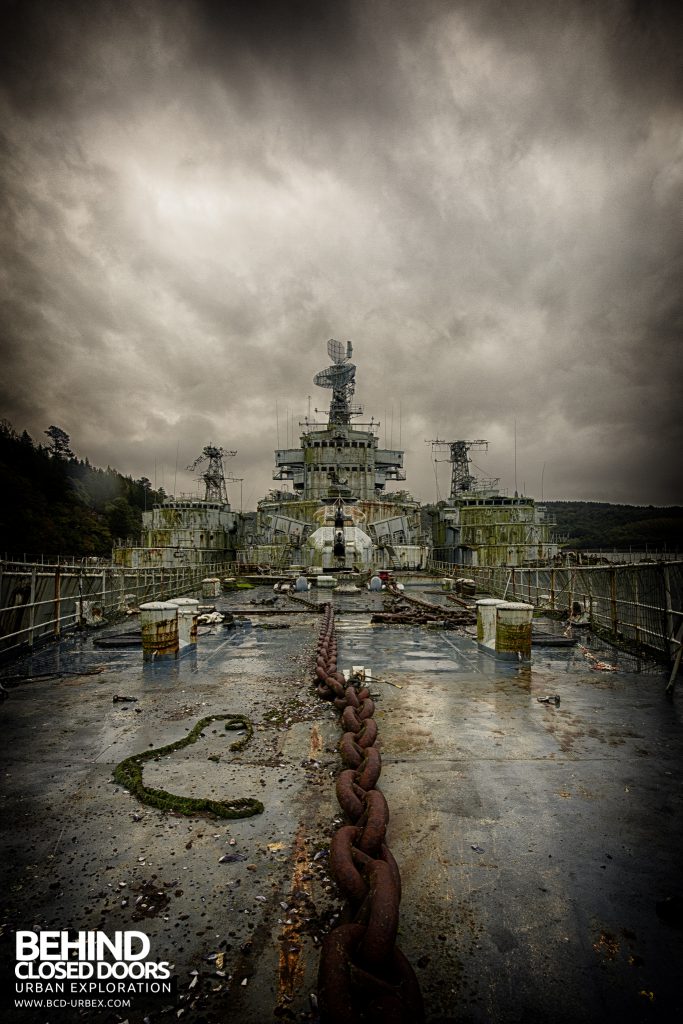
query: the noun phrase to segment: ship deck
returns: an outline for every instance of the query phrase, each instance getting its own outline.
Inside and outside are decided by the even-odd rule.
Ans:
[[[13,992],[14,929],[143,930],[151,940],[150,960],[172,962],[180,1000],[174,1009],[158,997],[140,1008],[55,1014],[25,1010],[16,1019],[112,1021],[180,1020],[256,1024],[277,1020],[313,1021],[319,942],[342,906],[326,871],[329,840],[341,819],[334,793],[339,729],[336,713],[316,697],[309,680],[320,616],[303,614],[242,617],[232,629],[219,625],[200,635],[197,654],[170,664],[143,666],[140,648],[98,648],[95,638],[132,628],[130,623],[79,634],[2,669],[11,696],[3,703],[2,932],[3,992]],[[369,610],[382,607],[382,594],[336,595],[340,666],[371,667],[382,751],[381,787],[392,812],[387,841],[400,866],[403,888],[399,942],[421,982],[428,1024],[483,1024],[668,1021],[680,1018],[682,1002],[678,969],[683,960],[681,849],[683,845],[683,718],[680,695],[665,699],[666,670],[586,639],[581,641],[618,671],[595,671],[580,649],[534,648],[532,666],[500,665],[479,653],[468,631],[370,624]],[[229,752],[234,735],[210,725],[199,742],[145,766],[145,783],[188,796],[258,797],[264,813],[240,821],[190,818],[142,805],[111,778],[122,758],[181,739],[199,719],[220,714],[245,714],[254,722],[254,737],[242,752]],[[272,587],[223,594],[217,609],[256,611]],[[329,601],[330,592],[310,592],[310,600]],[[557,694],[561,704],[539,702],[538,697]],[[295,606],[282,597],[276,610]]]

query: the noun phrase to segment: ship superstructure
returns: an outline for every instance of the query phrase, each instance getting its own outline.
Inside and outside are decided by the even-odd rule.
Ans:
[[[559,550],[552,534],[554,524],[543,506],[526,496],[501,494],[497,480],[482,480],[472,474],[470,450],[488,447],[486,440],[431,441],[433,454],[447,452],[451,468],[450,499],[433,506],[421,506],[406,490],[388,490],[387,484],[405,481],[404,450],[380,446],[379,421],[359,422],[364,410],[354,403],[356,370],[352,344],[330,339],[326,345],[331,364],[313,376],[313,383],[331,393],[326,421],[303,418],[299,446],[276,449],[273,479],[282,485],[259,502],[256,512],[233,512],[228,499],[223,459],[237,453],[209,444],[189,469],[203,467],[204,499],[186,495],[168,499],[144,514],[140,542],[120,541],[113,551],[115,565],[135,567],[165,567],[234,561],[280,572],[292,568],[326,570],[424,569],[430,557],[439,562],[469,566],[519,565],[549,562]]]
[[[447,442],[438,439],[431,442],[433,453],[447,449],[452,469],[449,500],[432,509],[432,530],[435,560],[454,564],[476,566],[519,565],[548,562],[558,553],[558,546],[552,535],[553,522],[545,507],[536,503],[533,498],[517,495],[511,497],[499,492],[497,479],[478,479],[471,472],[470,449],[488,447],[486,440],[459,440]]]
[[[299,447],[276,450],[274,480],[291,482],[293,491],[275,491],[259,503],[254,531],[244,552],[244,561],[283,566],[293,564],[334,569],[362,569],[374,567],[416,568],[425,564],[428,548],[421,535],[419,506],[406,491],[386,492],[387,481],[404,481],[403,450],[380,448],[378,433],[380,424],[375,421],[353,424],[353,419],[362,415],[362,409],[353,404],[356,366],[351,362],[352,345],[331,339],[326,346],[332,364],[314,376],[315,385],[332,391],[326,424],[304,419]]]
[[[236,560],[240,518],[231,508],[227,493],[223,460],[226,455],[235,456],[235,452],[211,444],[204,447],[201,454],[188,469],[195,470],[205,464],[202,476],[205,487],[204,499],[187,495],[168,499],[142,514],[143,526],[139,545],[128,541],[121,542],[113,550],[114,564],[132,567],[174,567]]]

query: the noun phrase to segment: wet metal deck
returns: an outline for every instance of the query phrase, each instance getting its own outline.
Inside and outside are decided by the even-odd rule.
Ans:
[[[681,860],[683,833],[683,724],[679,699],[664,699],[665,673],[596,647],[597,654],[620,666],[616,674],[593,671],[579,649],[535,649],[532,668],[495,666],[462,631],[373,626],[358,608],[381,608],[382,595],[362,594],[336,597],[340,663],[372,666],[383,761],[380,783],[391,811],[388,840],[401,868],[403,892],[399,941],[421,980],[429,1024],[673,1021],[681,1015],[678,967],[683,961],[682,921],[666,922],[657,914],[657,901],[683,895]],[[276,1019],[314,1021],[308,996],[315,986],[319,940],[341,905],[327,876],[325,852],[339,815],[332,783],[339,765],[336,716],[314,696],[308,680],[319,617],[313,613],[268,619],[289,628],[272,630],[256,619],[201,636],[197,658],[143,670],[141,650],[97,649],[90,635],[72,639],[3,671],[35,677],[15,688],[3,706],[3,965],[13,968],[13,928],[142,929],[151,937],[151,959],[173,962],[185,1020],[259,1024]],[[266,805],[263,815],[238,821],[188,819],[143,806],[111,780],[114,765],[126,756],[179,739],[203,716],[233,713],[249,715],[257,727],[252,743],[237,755],[227,750],[235,735],[208,726],[201,741],[145,767],[145,782],[189,796],[257,796]],[[162,1003],[143,1010],[65,1018],[98,1021],[157,1019]],[[240,607],[273,594],[265,588],[221,597],[219,607]],[[21,1010],[15,1018],[28,1024],[54,1018]],[[112,703],[113,694],[136,696],[137,703]],[[537,697],[556,694],[561,705],[539,703]]]

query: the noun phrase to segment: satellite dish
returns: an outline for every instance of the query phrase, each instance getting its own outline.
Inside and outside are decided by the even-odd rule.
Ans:
[[[343,388],[353,380],[356,368],[354,364],[348,363],[338,363],[317,373],[314,378],[314,384],[327,388]]]
[[[343,362],[346,357],[345,350],[344,352],[345,347],[343,343],[334,339],[329,339],[327,343],[327,350],[329,356],[336,365]]]

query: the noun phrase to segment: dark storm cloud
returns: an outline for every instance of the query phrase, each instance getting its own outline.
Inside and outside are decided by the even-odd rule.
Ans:
[[[317,119],[333,132],[343,129],[346,116],[356,122],[364,117],[397,116],[401,104],[400,82],[391,58],[392,49],[410,34],[417,39],[425,26],[419,5],[354,2],[322,3],[311,0],[295,0],[281,5],[270,0],[242,1],[226,4],[216,0],[200,0],[193,8],[197,15],[191,46],[191,58],[214,72],[239,93],[248,93],[257,103],[264,74],[295,95],[300,117],[311,128],[311,118]]]
[[[541,52],[551,37],[559,38],[565,35],[576,44],[593,42],[605,55],[607,67],[621,89],[632,93],[635,98],[656,94],[660,96],[680,96],[683,86],[680,63],[680,44],[683,21],[680,5],[666,0],[604,0],[600,4],[585,0],[569,3],[564,0],[525,0],[521,3],[502,4],[495,0],[479,0],[475,2],[450,5],[464,13],[479,33],[495,36],[503,40],[507,49],[523,52]]]
[[[276,440],[292,442],[300,416],[329,399],[310,382],[326,360],[324,342],[329,335],[355,340],[359,397],[382,424],[386,440],[406,446],[410,486],[420,497],[434,497],[434,477],[425,438],[488,437],[492,445],[481,469],[511,487],[513,423],[517,421],[519,482],[537,493],[544,464],[544,496],[668,502],[681,499],[677,471],[680,314],[681,100],[680,61],[681,15],[667,3],[303,2],[28,3],[4,3],[1,62],[4,215],[2,335],[5,415],[37,436],[52,421],[68,430],[77,451],[139,475],[174,463],[181,444],[181,469],[210,439],[240,450],[233,472],[247,478],[252,503],[267,488]]]

